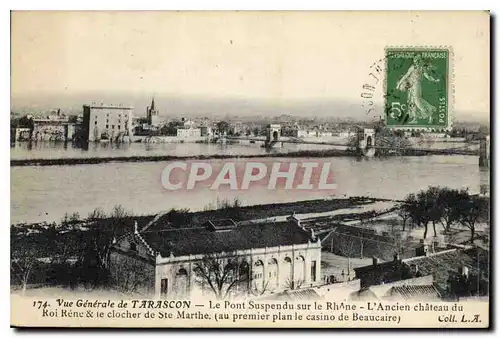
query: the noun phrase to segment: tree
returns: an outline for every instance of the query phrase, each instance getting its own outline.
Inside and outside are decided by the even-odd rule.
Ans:
[[[220,134],[226,133],[227,134],[229,132],[230,126],[228,122],[224,121],[220,121],[216,124],[217,130],[219,133]]]
[[[449,231],[452,224],[458,221],[459,215],[457,206],[460,201],[468,196],[468,193],[466,189],[459,190],[446,188],[441,188],[438,200],[438,203],[442,210],[441,220],[445,233]]]
[[[441,188],[439,187],[432,186],[428,188],[425,194],[426,202],[428,209],[427,209],[429,220],[433,226],[434,237],[437,237],[436,223],[440,222],[443,214],[443,209],[439,203],[441,194]]]
[[[113,284],[120,292],[127,293],[133,293],[141,291],[141,288],[144,288],[149,278],[150,271],[146,270],[144,265],[139,260],[132,258],[127,258],[125,259],[121,259],[119,264],[114,264],[112,269],[113,271]]]
[[[285,281],[285,287],[288,289],[293,290],[298,289],[304,284],[304,280],[303,279],[293,280],[289,278]]]
[[[460,224],[466,227],[471,231],[471,235],[470,242],[473,243],[475,234],[475,228],[481,216],[481,203],[478,198],[468,196],[468,198],[464,198],[458,202],[457,206],[458,208],[458,212],[459,216],[458,217]]]
[[[423,190],[416,195],[412,193],[407,196],[404,203],[409,212],[412,223],[413,224],[418,227],[425,227],[423,237],[426,238],[428,230],[429,216],[427,212],[427,196]]]
[[[451,274],[448,280],[448,296],[458,300],[462,297],[479,296],[487,294],[488,284],[476,273],[466,274],[468,275],[453,273],[455,274]]]
[[[217,253],[213,254],[207,254],[199,261],[195,263],[194,271],[196,275],[196,282],[204,289],[208,284],[208,289],[211,290],[217,299],[226,299],[230,295],[239,291],[248,292],[250,283],[250,266],[244,259],[233,255],[228,255],[224,253]]]
[[[115,206],[109,218],[102,218],[103,212],[99,209],[94,210],[88,217],[95,222],[89,225],[88,230],[84,232],[85,247],[84,254],[81,259],[82,277],[93,288],[98,284],[105,281],[108,276],[109,259],[114,239],[123,234],[131,228],[125,226],[130,215],[124,210],[122,206]]]
[[[429,223],[432,223],[434,232],[434,236],[437,236],[436,225],[441,219],[442,214],[442,210],[438,204],[438,200],[440,192],[440,187],[431,187],[427,190],[423,190],[416,194],[409,194],[403,203],[403,207],[410,216],[409,216],[413,224],[419,227],[424,227],[423,239],[427,237]]]
[[[187,224],[191,222],[193,217],[194,216],[190,213],[188,208],[182,209],[178,209],[172,208],[166,215],[167,220],[175,226],[179,226]]]
[[[409,220],[410,220],[411,216],[408,206],[406,203],[402,203],[397,210],[398,217],[399,216],[402,220],[402,230],[405,231],[406,225]]]
[[[347,272],[349,276],[352,267],[351,262],[351,258],[358,256],[362,258],[362,249],[363,245],[361,237],[359,240],[360,243],[359,250],[355,243],[358,239],[352,236],[343,236],[342,240],[339,241],[337,248],[343,256],[347,257],[348,261],[347,262]]]
[[[90,221],[94,221],[98,220],[103,219],[107,216],[101,208],[97,208],[88,214],[88,215],[87,219]]]
[[[33,271],[37,263],[40,256],[40,251],[36,250],[36,246],[32,239],[32,235],[26,235],[23,239],[19,238],[15,239],[11,238],[11,244],[12,248],[11,253],[11,271],[12,277],[17,278],[21,285],[23,295],[25,292]]]

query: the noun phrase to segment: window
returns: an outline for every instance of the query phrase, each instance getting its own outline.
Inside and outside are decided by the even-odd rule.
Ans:
[[[160,293],[162,298],[166,298],[168,293],[168,279],[161,279],[161,288]]]
[[[115,127],[115,125],[112,125],[112,129],[116,128]]]
[[[316,281],[316,261],[312,261],[311,264],[311,281],[314,282]]]
[[[106,124],[106,129],[110,128],[109,127],[109,126],[110,125]]]
[[[95,125],[97,125],[97,121],[95,121]]]
[[[119,124],[118,127],[119,131],[121,128],[121,126]]]

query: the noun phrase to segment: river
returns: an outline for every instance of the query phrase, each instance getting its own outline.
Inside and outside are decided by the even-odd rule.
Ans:
[[[60,220],[65,213],[77,212],[84,218],[95,208],[99,207],[109,213],[115,205],[121,205],[128,211],[138,214],[150,214],[175,208],[188,208],[194,211],[212,207],[220,200],[238,198],[244,205],[263,204],[329,197],[362,196],[401,199],[409,193],[434,185],[462,188],[467,187],[473,193],[478,193],[481,185],[489,185],[489,170],[479,169],[478,158],[474,156],[440,156],[373,158],[338,157],[325,159],[330,162],[337,188],[333,191],[323,191],[292,193],[286,190],[270,190],[262,186],[253,187],[247,191],[213,191],[209,189],[166,191],[160,181],[166,162],[121,163],[63,166],[11,167],[11,223]],[[227,146],[200,144],[154,144],[149,151],[153,154],[170,154],[178,156],[227,152],[255,154],[266,152],[258,146]],[[59,149],[48,148],[49,154],[71,157],[76,153],[89,154],[73,148],[63,152]],[[12,157],[21,157],[20,153],[28,153],[25,158],[39,158],[40,152],[26,149],[12,150]],[[145,145],[132,145],[122,150],[128,154],[135,151],[142,156]],[[94,151],[101,156],[107,156],[117,150],[109,149],[109,153],[98,149]],[[282,158],[268,158],[267,160],[283,161]],[[46,158],[51,156],[43,152]]]

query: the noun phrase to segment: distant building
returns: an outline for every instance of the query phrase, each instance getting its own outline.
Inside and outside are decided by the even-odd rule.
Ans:
[[[414,278],[433,275],[433,284],[441,295],[450,295],[453,291],[454,287],[450,283],[451,278],[458,276],[472,277],[476,282],[471,284],[473,292],[480,294],[487,293],[489,276],[489,252],[479,247],[472,247],[456,248],[433,253],[428,250],[425,244],[417,250],[417,256],[406,259],[400,259],[398,255],[395,255],[393,260],[388,262],[380,262],[377,258],[373,258],[373,264],[367,266],[355,268],[356,277],[360,279],[362,288],[391,283]]]
[[[68,122],[68,119],[38,118],[40,119],[33,119],[33,130],[31,134],[31,140],[42,141],[61,141],[72,140],[75,133],[75,124]]]
[[[300,138],[306,137],[308,136],[308,132],[307,130],[296,128],[298,129],[295,129],[291,130],[290,135],[291,137],[295,137]]]
[[[15,140],[18,141],[29,141],[31,138],[31,128],[19,127],[17,128],[15,128]]]
[[[104,140],[121,141],[124,136],[131,137],[132,135],[132,129],[133,108],[120,105],[111,105],[97,104],[83,105],[83,126],[84,134],[88,139],[89,142]]]
[[[181,122],[183,127],[188,128],[194,128],[195,124],[195,122],[191,120],[183,118],[182,117]]]
[[[156,126],[160,124],[159,117],[159,112],[156,108],[154,98],[153,96],[152,100],[151,105],[147,107],[147,124],[150,126]]]
[[[229,128],[229,133],[234,135],[243,133],[244,127],[244,126],[242,122],[234,122],[233,124],[232,122]]]
[[[308,288],[322,284],[321,273],[321,245],[319,239],[313,232],[304,228],[296,218],[290,217],[284,222],[239,225],[230,219],[205,222],[204,226],[177,228],[172,228],[168,221],[161,216],[139,230],[136,222],[135,231],[118,239],[112,249],[110,270],[114,280],[119,283],[134,279],[130,274],[140,273],[141,292],[168,299],[188,298],[197,293],[208,295],[211,291],[207,281],[197,271],[197,265],[211,255],[220,254],[222,259],[221,265],[238,260],[238,276],[230,277],[240,279],[243,275],[243,284],[238,291],[244,294],[257,290],[268,292],[279,292],[290,289]]]
[[[441,297],[440,293],[434,285],[434,281],[433,274],[421,277],[415,277],[377,285],[369,286],[371,287],[361,288],[350,295],[349,300],[354,301],[379,301],[383,300],[388,301],[401,301],[405,302],[412,301],[439,301]]]
[[[201,137],[201,129],[199,128],[195,128],[183,126],[179,127],[177,127],[177,132],[176,136],[179,138],[192,138]]]
[[[201,136],[203,137],[207,136],[211,136],[213,135],[213,131],[212,127],[208,126],[204,126],[200,127]]]

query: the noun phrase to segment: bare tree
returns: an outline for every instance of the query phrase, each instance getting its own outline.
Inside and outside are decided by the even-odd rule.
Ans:
[[[30,237],[28,240],[18,241],[13,240],[11,244],[12,248],[11,253],[11,273],[13,277],[18,279],[21,284],[22,290],[23,295],[26,290],[32,274],[34,268],[38,262],[39,258],[39,253],[36,249],[34,243],[31,242]],[[28,238],[31,235],[27,235]]]
[[[145,269],[144,265],[135,259],[129,258],[120,261],[120,264],[113,264],[113,279],[112,281],[118,291],[126,293],[131,293],[140,292],[145,285],[149,279],[148,271]]]
[[[90,212],[87,219],[91,221],[99,220],[102,219],[106,218],[106,214],[104,212],[101,208],[97,208]]]
[[[260,286],[256,284],[258,283],[254,283],[254,285],[250,288],[249,293],[253,295],[254,296],[260,296],[266,293],[269,289],[270,284],[268,280]]]
[[[104,213],[99,209],[94,210],[89,216],[89,220],[94,220],[88,225],[88,230],[84,232],[85,248],[83,255],[81,259],[81,264],[86,272],[82,273],[86,280],[87,285],[92,288],[101,283],[106,281],[112,244],[115,238],[123,234],[131,228],[127,226],[128,213],[120,206],[116,206],[109,218],[102,218]],[[87,276],[95,276],[95,278],[90,278]]]
[[[288,289],[293,290],[298,289],[303,285],[305,281],[302,279],[298,279],[294,280],[289,278],[285,281],[285,288]]]
[[[203,289],[207,284],[209,289],[213,292],[217,299],[226,299],[232,293],[239,291],[240,288],[244,291],[249,291],[250,279],[250,266],[244,259],[234,255],[224,253],[206,254],[200,261],[195,263],[194,271],[196,275],[196,281]]]

